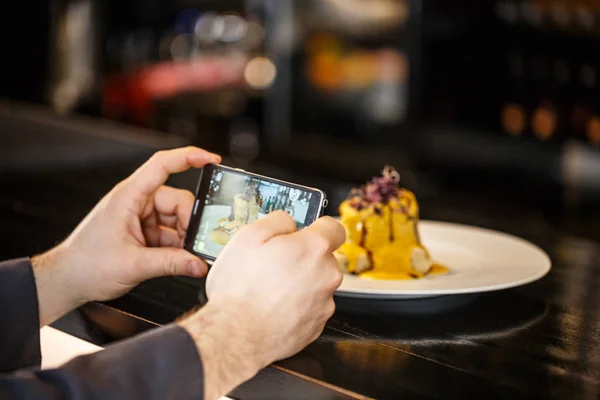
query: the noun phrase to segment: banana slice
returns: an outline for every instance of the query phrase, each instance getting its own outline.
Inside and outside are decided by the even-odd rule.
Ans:
[[[364,253],[357,256],[353,266],[352,264],[347,256],[341,252],[337,251],[333,253],[342,272],[347,273],[355,274],[359,274],[363,272],[371,269],[371,263],[368,255]]]
[[[359,274],[366,271],[371,269],[372,267],[371,262],[367,254],[363,253],[364,254],[361,254],[357,257],[355,269],[355,273]]]
[[[422,248],[416,246],[411,253],[411,265],[413,269],[419,273],[424,274],[428,273],[432,267],[433,263],[426,251]]]

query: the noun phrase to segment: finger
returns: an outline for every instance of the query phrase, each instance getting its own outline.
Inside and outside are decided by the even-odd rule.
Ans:
[[[128,189],[137,194],[148,196],[152,194],[160,188],[166,181],[170,174],[182,172],[193,167],[200,168],[209,163],[219,163],[221,160],[220,156],[199,148],[192,146],[165,151],[158,151],[129,177],[127,185]]]
[[[163,247],[173,247],[178,248],[182,247],[182,242],[183,244],[182,238],[177,231],[171,228],[163,226],[159,226],[159,233],[158,246]]]
[[[341,224],[332,218],[327,216],[320,218],[312,224],[303,230],[297,233],[298,237],[302,237],[306,244],[317,251],[321,251],[323,253],[332,253],[344,243],[346,236],[345,230]]]
[[[240,236],[245,239],[243,240],[250,239],[258,243],[263,243],[277,236],[292,233],[297,231],[296,223],[290,215],[283,211],[276,211],[270,213],[263,218],[250,224],[240,231],[236,237]]]
[[[336,309],[336,305],[334,300],[332,296],[327,303],[323,310],[325,321],[329,320],[334,314]]]
[[[155,208],[159,215],[159,222],[163,225],[176,229],[180,228],[184,231],[186,231],[189,223],[189,219],[194,205],[195,197],[190,191],[186,190],[178,189],[167,186],[162,186],[155,192],[154,201]]]
[[[339,268],[338,263],[333,254],[329,254],[325,263],[325,273],[327,277],[323,279],[324,284],[325,292],[329,297],[339,288],[343,281],[343,274]]]
[[[184,238],[186,234],[187,228],[185,229],[180,225],[177,216],[168,216],[160,214],[159,213],[158,218],[159,225],[173,229],[176,231],[180,238]],[[189,221],[186,221],[186,227],[189,223]]]
[[[173,229],[177,229],[179,233],[178,221],[178,217],[174,215],[170,215],[158,214],[157,219],[158,217],[158,223],[163,226],[169,227]]]
[[[140,249],[139,260],[139,271],[138,279],[140,282],[148,279],[166,276],[181,276],[202,277],[206,275],[208,268],[204,261],[190,253],[182,249],[169,247],[161,248],[144,248]]]

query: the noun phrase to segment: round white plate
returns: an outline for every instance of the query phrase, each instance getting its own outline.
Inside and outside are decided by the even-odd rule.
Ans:
[[[414,280],[370,280],[351,275],[345,275],[342,283],[336,294],[337,296],[364,298],[414,298],[456,294],[474,293],[499,290],[523,285],[539,279],[546,275],[550,269],[551,261],[548,255],[538,247],[523,239],[503,233],[486,229],[450,223],[431,221],[419,221],[419,227],[422,243],[427,247],[435,261],[449,268],[450,272],[445,275],[432,276]]]

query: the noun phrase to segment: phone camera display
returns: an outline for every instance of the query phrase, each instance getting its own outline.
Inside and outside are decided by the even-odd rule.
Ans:
[[[276,210],[282,210],[289,214],[294,220],[299,229],[304,228],[309,208],[312,193],[307,191],[233,172],[218,170],[212,174],[207,194],[204,200],[204,205],[198,231],[194,244],[194,251],[215,257],[242,227],[259,219]]]

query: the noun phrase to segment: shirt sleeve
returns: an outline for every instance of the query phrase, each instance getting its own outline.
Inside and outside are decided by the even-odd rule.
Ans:
[[[69,399],[74,400],[93,399],[126,399],[130,400],[143,399],[175,399],[180,400],[204,398],[203,368],[196,346],[191,337],[184,329],[176,325],[169,325],[143,334],[108,347],[100,352],[76,358],[58,369],[50,370],[25,370],[8,375],[0,376],[0,399]]]
[[[97,353],[76,358],[59,368],[51,370],[40,370],[41,356],[40,345],[38,299],[32,267],[28,258],[0,263],[0,399],[68,399],[75,400],[92,399],[182,399],[204,399],[203,366],[194,341],[184,329],[174,324],[159,328],[112,345]]]
[[[39,320],[39,315],[36,284],[31,264],[28,258],[23,258],[0,263],[0,371],[10,371],[20,368],[34,366],[39,366],[41,359],[40,351]]]

